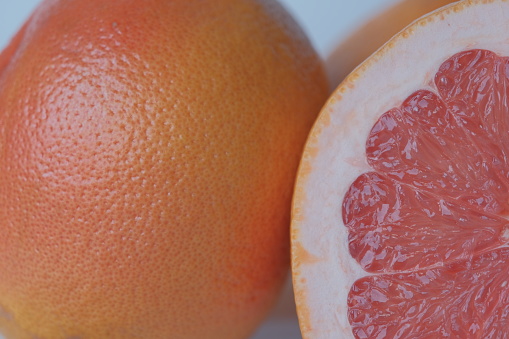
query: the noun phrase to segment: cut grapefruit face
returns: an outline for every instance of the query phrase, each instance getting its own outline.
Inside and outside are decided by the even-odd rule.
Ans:
[[[299,321],[304,338],[506,338],[509,329],[509,153],[509,1],[463,1],[446,6],[414,22],[358,67],[337,89],[326,104],[309,137],[299,171],[292,211],[292,269]]]

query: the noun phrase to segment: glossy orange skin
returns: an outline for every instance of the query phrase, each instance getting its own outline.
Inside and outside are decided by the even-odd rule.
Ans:
[[[294,179],[304,141],[315,118],[329,91],[321,63],[300,28],[276,2],[261,0],[115,0],[47,0],[39,7],[0,57],[0,329],[9,338],[150,338],[241,338],[249,335],[269,310],[287,272],[289,261],[289,211]]]

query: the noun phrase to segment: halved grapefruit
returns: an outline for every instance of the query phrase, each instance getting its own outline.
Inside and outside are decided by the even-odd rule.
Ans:
[[[293,204],[292,229],[292,270],[300,326],[305,338],[507,338],[509,331],[509,91],[509,1],[466,0],[446,6],[419,19],[398,34],[348,76],[327,102],[309,137],[300,167]]]

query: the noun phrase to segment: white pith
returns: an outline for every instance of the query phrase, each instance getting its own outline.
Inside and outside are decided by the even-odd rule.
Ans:
[[[351,183],[362,173],[371,170],[366,161],[365,144],[369,132],[380,116],[392,107],[399,106],[408,95],[419,89],[430,89],[436,92],[433,82],[435,74],[442,62],[454,54],[464,50],[480,48],[490,50],[500,55],[509,56],[509,0],[464,0],[436,11],[416,21],[395,37],[360,66],[339,86],[323,109],[310,135],[301,162],[292,211],[292,275],[301,330],[305,339],[353,338],[347,316],[347,296],[353,282],[359,278],[368,275],[351,257],[348,252],[347,231],[342,222],[341,207],[343,198]]]

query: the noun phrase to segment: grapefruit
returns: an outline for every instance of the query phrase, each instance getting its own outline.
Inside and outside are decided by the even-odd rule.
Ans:
[[[0,56],[0,328],[7,338],[110,338],[243,338],[249,335],[271,307],[288,271],[290,204],[298,162],[309,129],[328,94],[328,86],[320,59],[299,27],[277,2],[266,0],[148,0],[144,1],[44,0]]]
[[[307,142],[298,174],[292,214],[292,269],[298,314],[303,338],[506,338],[509,331],[508,209],[509,198],[509,2],[501,0],[469,0],[448,5],[421,18],[399,33],[351,73],[332,95],[321,112]]]

